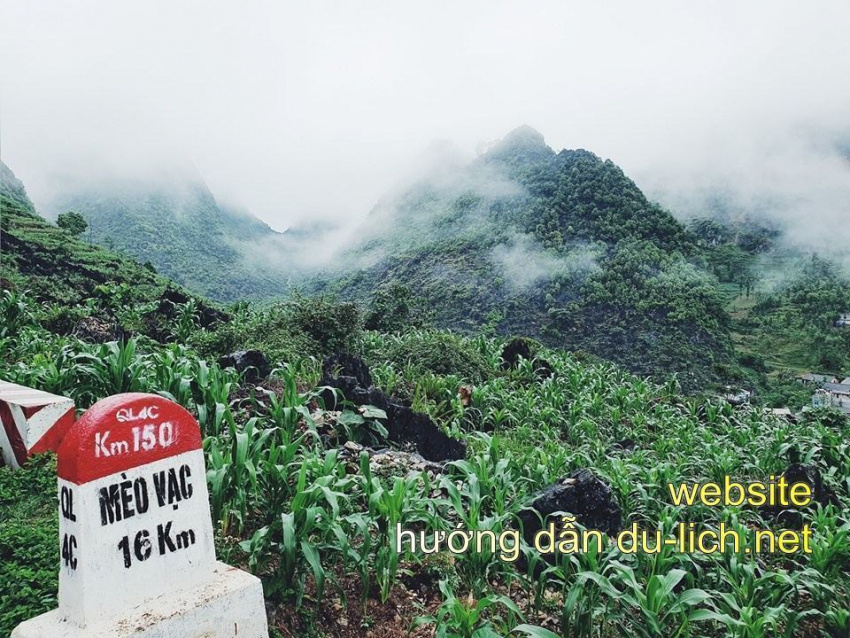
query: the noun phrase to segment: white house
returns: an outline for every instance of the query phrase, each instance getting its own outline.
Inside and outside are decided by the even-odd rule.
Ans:
[[[807,384],[821,385],[822,384],[837,384],[838,380],[835,376],[815,374],[806,374],[799,377],[798,378],[802,383]]]
[[[813,397],[812,402],[813,407],[835,407],[850,415],[850,385],[831,383],[826,383],[822,388],[818,389]]]

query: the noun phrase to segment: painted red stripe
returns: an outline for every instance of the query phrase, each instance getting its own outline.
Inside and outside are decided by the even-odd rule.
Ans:
[[[58,477],[73,483],[81,484],[190,451],[202,449],[201,429],[194,417],[181,406],[157,395],[132,393],[116,395],[100,401],[86,411],[80,419],[70,427],[59,448],[58,457]],[[145,450],[144,428],[152,424],[155,444]],[[162,424],[170,424],[171,437],[164,446],[159,437]],[[150,409],[155,414],[151,417],[141,416]]]
[[[18,465],[24,465],[28,457],[27,450],[21,434],[17,426],[8,404],[4,401],[0,401],[0,420],[10,442],[12,450]]]
[[[36,414],[49,404],[44,405],[30,406],[21,406],[25,417],[28,419]]]
[[[30,454],[38,454],[50,451],[57,451],[64,437],[75,421],[75,408],[71,407],[52,425],[30,450]]]

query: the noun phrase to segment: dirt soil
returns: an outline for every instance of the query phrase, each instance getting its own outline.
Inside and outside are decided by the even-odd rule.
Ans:
[[[436,586],[432,588],[418,587],[415,580],[409,581],[413,592],[402,581],[397,585],[388,601],[383,605],[377,597],[368,597],[365,610],[361,602],[362,588],[360,578],[355,575],[340,576],[339,583],[347,600],[347,605],[343,605],[341,597],[331,595],[334,586],[330,583],[326,584],[325,600],[317,611],[311,601],[314,590],[309,585],[301,610],[296,610],[294,602],[282,603],[270,611],[270,627],[286,638],[320,637],[333,638],[423,638],[434,635],[433,627],[424,626],[411,630],[416,617],[433,613],[441,603],[440,594]]]

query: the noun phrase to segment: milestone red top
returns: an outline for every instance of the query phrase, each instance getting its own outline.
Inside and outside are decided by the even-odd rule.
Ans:
[[[129,393],[111,396],[96,403],[69,429],[58,451],[58,477],[76,484],[81,484],[190,451],[201,449],[202,443],[200,428],[195,418],[181,406],[158,395],[138,393]]]

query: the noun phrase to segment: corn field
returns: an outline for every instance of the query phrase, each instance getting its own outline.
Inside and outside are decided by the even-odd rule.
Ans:
[[[183,344],[162,345],[143,338],[93,345],[47,333],[28,320],[28,300],[10,297],[3,302],[7,320],[0,332],[0,378],[74,398],[81,409],[115,392],[154,392],[180,403],[197,417],[203,433],[212,513],[220,558],[261,576],[269,605],[289,608],[320,636],[320,611],[333,605],[371,610],[370,603],[387,604],[414,578],[426,579],[431,593],[404,621],[402,633],[470,638],[507,636],[599,638],[617,636],[677,638],[709,636],[743,638],[807,636],[850,637],[850,431],[846,423],[812,418],[794,424],[752,408],[735,408],[719,399],[684,397],[673,380],[664,386],[636,378],[612,366],[558,351],[542,351],[554,374],[541,380],[532,361],[522,360],[514,370],[502,368],[502,341],[488,337],[457,338],[485,366],[480,379],[436,373],[382,356],[405,339],[429,340],[428,331],[400,336],[366,332],[358,344],[380,389],[408,398],[414,409],[426,412],[448,433],[468,441],[468,458],[448,463],[440,474],[376,469],[365,450],[346,454],[348,440],[367,446],[381,437],[380,414],[352,406],[326,412],[319,397],[320,359],[305,357],[276,366],[262,392],[231,369],[223,369]],[[623,524],[670,530],[676,521],[693,521],[713,528],[721,522],[743,529],[776,527],[776,521],[754,508],[675,507],[668,501],[667,484],[721,479],[761,480],[784,471],[792,454],[817,467],[841,504],[813,508],[802,514],[814,530],[811,555],[682,554],[667,546],[656,554],[622,554],[610,543],[600,552],[562,556],[548,563],[524,543],[523,560],[511,564],[488,552],[430,556],[396,552],[393,536],[397,527],[449,532],[461,524],[467,529],[499,532],[517,527],[517,514],[542,489],[578,468],[589,468],[613,488],[623,514]],[[32,588],[48,609],[56,593],[39,580]],[[177,328],[180,338],[193,329],[190,311]],[[461,385],[473,386],[467,402],[457,392]],[[12,618],[4,601],[0,625]],[[629,450],[615,444],[629,440]]]

